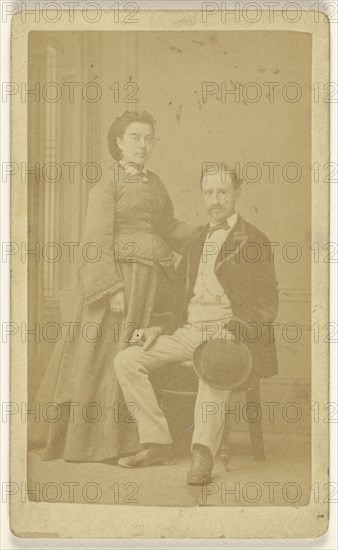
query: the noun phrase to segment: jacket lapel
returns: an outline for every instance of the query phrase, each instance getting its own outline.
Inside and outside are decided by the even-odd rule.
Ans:
[[[227,238],[224,242],[220,250],[216,259],[215,266],[215,274],[225,263],[229,262],[234,263],[235,259],[240,257],[241,252],[248,240],[248,236],[245,227],[245,223],[242,217],[238,214],[237,222],[231,230]]]
[[[215,275],[218,271],[225,263],[230,262],[234,263],[236,256],[239,256],[248,239],[245,223],[242,217],[238,214],[237,222],[231,230],[227,238],[224,242],[217,256],[215,264]],[[187,264],[186,289],[186,296],[188,300],[192,297],[195,284],[199,265],[203,249],[203,245],[205,241],[209,227],[209,223],[203,227],[199,236],[193,243],[190,248],[188,255]]]

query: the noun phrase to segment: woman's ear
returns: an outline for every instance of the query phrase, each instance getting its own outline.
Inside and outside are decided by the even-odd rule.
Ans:
[[[116,138],[116,143],[118,147],[118,148],[122,150],[122,139],[119,137]]]

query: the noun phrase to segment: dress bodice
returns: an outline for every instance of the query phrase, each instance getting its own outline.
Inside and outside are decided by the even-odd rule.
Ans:
[[[82,239],[82,249],[86,250],[88,243],[94,244],[97,251],[97,258],[91,260],[83,254],[80,258],[80,272],[84,288],[86,303],[92,303],[125,287],[120,267],[122,262],[139,262],[151,266],[157,264],[173,267],[174,257],[172,250],[181,253],[194,237],[196,230],[187,224],[175,219],[172,202],[160,178],[149,170],[146,174],[140,173],[130,176],[120,165],[113,181],[101,180],[90,190],[85,226]]]
[[[148,171],[146,175],[142,173],[131,176],[120,170],[118,180],[115,184],[115,210],[114,233],[114,248],[119,260],[128,262],[138,261],[153,265],[157,261],[163,264],[172,264],[174,260],[173,254],[165,239],[167,226],[171,221],[172,215],[171,211],[172,205],[163,184],[156,174]]]

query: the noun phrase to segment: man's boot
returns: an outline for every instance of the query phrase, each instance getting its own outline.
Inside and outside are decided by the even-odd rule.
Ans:
[[[187,485],[203,485],[211,482],[211,475],[213,467],[213,458],[211,453],[208,447],[200,444],[195,444],[193,447],[192,462],[187,477]]]

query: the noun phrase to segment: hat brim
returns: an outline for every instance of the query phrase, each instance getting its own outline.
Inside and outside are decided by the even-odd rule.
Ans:
[[[193,368],[198,378],[208,385],[219,390],[233,390],[242,385],[247,380],[251,373],[252,369],[252,356],[247,346],[241,342],[236,342],[236,345],[240,346],[242,351],[247,359],[245,368],[239,369],[237,378],[231,382],[218,383],[214,380],[210,380],[203,369],[203,360],[202,355],[205,350],[205,347],[219,340],[209,340],[199,345],[195,350],[193,356]],[[221,342],[226,346],[228,342]]]

